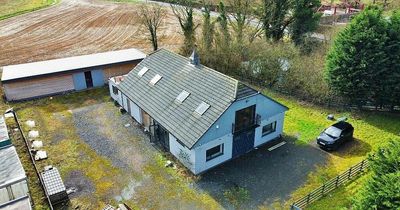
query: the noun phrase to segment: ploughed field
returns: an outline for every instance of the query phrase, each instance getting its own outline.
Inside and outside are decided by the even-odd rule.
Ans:
[[[139,3],[116,3],[100,1],[86,0],[63,0],[61,3],[38,11],[0,21],[0,66],[45,60],[50,59],[123,49],[130,48],[136,48],[148,53],[152,51],[151,45],[147,31],[139,22],[137,13]],[[175,50],[179,48],[182,38],[181,38],[179,26],[170,10],[165,18],[159,33],[159,46],[168,49]]]

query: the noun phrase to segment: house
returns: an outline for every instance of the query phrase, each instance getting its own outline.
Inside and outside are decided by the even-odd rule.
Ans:
[[[64,58],[16,65],[4,66],[1,80],[3,85],[5,96],[8,101],[31,99],[34,98],[48,96],[76,90],[82,90],[88,88],[102,86],[107,82],[110,77],[126,74],[147,55],[135,49],[124,49],[126,50],[113,51],[87,55]]]
[[[153,53],[147,57],[125,76],[111,78],[109,84],[111,97],[121,105],[129,114],[151,134],[151,140],[162,145],[195,174],[201,173],[211,168],[248,152],[255,148],[281,136],[284,120],[284,115],[288,108],[235,79],[200,64],[199,56],[194,52],[191,57],[187,58],[169,51],[162,49]]]
[[[0,149],[0,209],[5,210],[20,209],[24,209],[28,210],[32,209],[30,202],[29,191],[28,189],[27,178],[21,162],[14,146],[8,146],[8,147]]]

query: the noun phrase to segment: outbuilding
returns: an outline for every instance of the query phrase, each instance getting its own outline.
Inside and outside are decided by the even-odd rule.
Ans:
[[[126,74],[131,70],[142,60],[147,56],[144,53],[136,49],[124,49],[126,50],[113,51],[87,55],[64,58],[37,62],[13,65],[3,67],[1,80],[3,85],[5,96],[8,101],[22,100],[53,95],[73,91],[81,90],[89,88],[103,86],[112,77]]]
[[[140,124],[150,133],[152,141],[161,145],[170,152],[195,174],[199,174],[225,162],[249,152],[255,148],[279,138],[283,131],[284,116],[288,108],[280,103],[235,79],[200,64],[199,56],[194,52],[191,57],[187,58],[169,51],[162,49],[151,54],[147,57],[126,76],[111,78],[109,84],[111,97],[118,103]]]
[[[30,201],[29,192],[26,175],[21,162],[14,146],[9,146],[0,150],[0,209],[6,209],[4,210],[13,209],[25,209],[29,210],[32,209]]]

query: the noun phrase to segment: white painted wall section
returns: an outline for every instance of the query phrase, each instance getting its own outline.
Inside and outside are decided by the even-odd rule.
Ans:
[[[232,138],[233,138],[232,134],[227,134],[227,135],[209,142],[205,144],[195,148],[194,147],[196,160],[195,169],[195,174],[198,174],[202,172],[229,160],[232,156]],[[223,154],[215,158],[208,161],[206,161],[206,151],[216,146],[221,145],[219,144],[224,144],[224,149]]]
[[[110,96],[121,105],[121,93],[122,92],[118,91],[118,94],[114,94],[113,90],[113,86],[116,86],[116,84],[113,78],[112,77],[109,81],[109,88]]]
[[[282,134],[283,130],[284,116],[285,113],[283,112],[265,119],[262,119],[261,124],[256,130],[255,133],[255,141],[254,146],[256,147],[267,142],[272,140],[278,137]],[[275,132],[265,135],[267,136],[262,136],[262,130],[263,126],[267,125],[276,121],[276,128]]]
[[[180,144],[177,140],[173,135],[169,134],[169,140],[170,152],[184,165],[190,170],[194,173],[195,173],[195,152],[192,150],[190,150],[186,147]]]

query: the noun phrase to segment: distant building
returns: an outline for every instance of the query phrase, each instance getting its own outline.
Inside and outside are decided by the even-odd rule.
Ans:
[[[126,76],[111,78],[109,84],[111,97],[116,101],[139,123],[150,132],[153,141],[161,144],[195,174],[201,173],[211,168],[248,152],[257,147],[281,136],[284,120],[284,115],[288,108],[272,99],[249,87],[237,80],[200,64],[199,56],[195,54],[187,58],[166,50],[161,49],[148,56]]]
[[[122,50],[79,56],[23,64],[7,66],[3,67],[1,80],[3,85],[5,96],[8,101],[21,100],[53,95],[72,91],[95,87],[102,86],[107,82],[110,77],[126,74],[147,55],[135,49]]]

